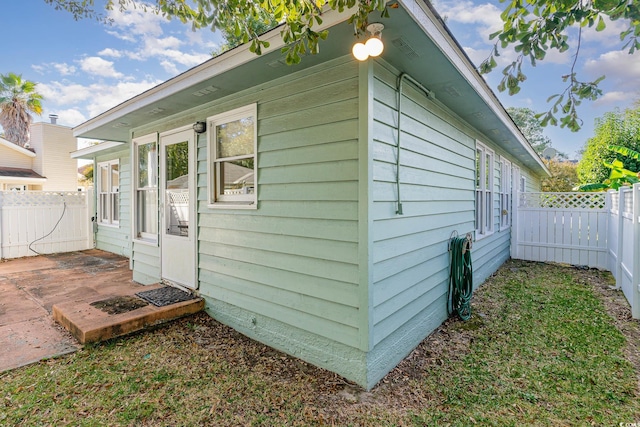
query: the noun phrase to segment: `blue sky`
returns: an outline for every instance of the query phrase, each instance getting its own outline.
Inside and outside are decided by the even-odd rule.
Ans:
[[[114,23],[110,26],[91,20],[74,21],[70,14],[56,10],[42,0],[29,0],[25,2],[11,1],[3,4],[0,25],[4,33],[13,35],[2,46],[0,58],[0,73],[14,72],[39,83],[39,91],[45,96],[43,117],[35,120],[47,120],[48,114],[58,114],[60,124],[74,126],[206,60],[222,41],[219,34],[206,29],[193,33],[189,26],[137,9],[126,13],[111,12]],[[633,56],[620,51],[619,23],[611,23],[604,32],[588,31],[584,36],[578,72],[584,79],[592,79],[606,73],[607,79],[601,84],[605,95],[596,103],[583,103],[579,111],[584,123],[583,130],[577,133],[551,126],[544,131],[552,140],[553,146],[573,157],[593,133],[593,120],[608,111],[631,106],[634,100],[640,99],[640,52]],[[499,28],[501,7],[500,1],[469,1],[435,0],[435,7],[445,17],[450,28],[471,59],[478,64],[487,56],[492,45],[487,35]],[[570,51],[563,54],[552,53],[535,68],[527,68],[528,79],[520,93],[514,98],[496,91],[501,74],[498,69],[487,77],[489,83],[505,106],[528,107],[539,112],[548,110],[547,97],[564,89],[560,76],[568,73],[574,52]],[[500,58],[501,66],[513,60],[514,53],[507,51]]]

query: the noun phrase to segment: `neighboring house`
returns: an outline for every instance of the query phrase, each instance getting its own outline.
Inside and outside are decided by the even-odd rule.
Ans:
[[[450,235],[473,233],[474,285],[478,286],[510,256],[511,202],[519,189],[536,190],[547,170],[427,1],[400,0],[398,9],[391,9],[382,36],[386,48],[380,58],[359,63],[349,53],[355,40],[347,13],[325,12],[322,27],[331,30],[318,55],[306,56],[298,66],[284,66],[279,28],[265,35],[272,49],[258,57],[243,44],[123,103],[75,128],[75,136],[114,141],[77,151],[72,157],[95,160],[99,248],[130,256],[134,280],[146,284],[163,280],[196,291],[206,299],[208,314],[244,334],[371,388],[446,318]],[[206,123],[206,131],[196,134],[193,126]],[[400,115],[398,98],[399,86],[402,94]]]
[[[71,158],[69,154],[77,149],[77,143],[71,128],[51,123],[38,122],[31,125],[29,146],[25,148],[4,139],[0,137],[0,191],[15,190],[66,191],[76,191],[78,186],[77,171],[77,161]],[[52,118],[52,122],[56,119]]]

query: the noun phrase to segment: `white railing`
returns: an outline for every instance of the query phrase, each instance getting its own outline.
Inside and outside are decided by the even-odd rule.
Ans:
[[[636,184],[633,188],[624,188],[606,193],[519,193],[512,233],[512,257],[518,259],[555,262],[587,266],[611,271],[615,278],[617,287],[623,291],[632,308],[633,317],[640,319],[640,184]]]
[[[89,207],[92,203],[92,192],[14,191],[0,192],[0,258],[12,258],[89,249],[93,247],[93,233],[90,219],[91,215]]]

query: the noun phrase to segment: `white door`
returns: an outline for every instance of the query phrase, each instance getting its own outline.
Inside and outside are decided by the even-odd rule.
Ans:
[[[195,135],[193,129],[189,128],[160,134],[160,195],[161,276],[163,280],[188,288],[195,289],[197,285],[196,276],[196,216],[195,171],[194,167],[195,159]]]

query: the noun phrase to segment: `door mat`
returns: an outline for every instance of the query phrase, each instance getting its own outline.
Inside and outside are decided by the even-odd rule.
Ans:
[[[198,297],[192,294],[173,287],[164,287],[136,293],[136,295],[145,300],[158,307],[161,307],[198,298]]]
[[[138,309],[148,305],[148,302],[133,296],[119,296],[91,303],[90,305],[99,309],[102,311],[112,315],[124,313]]]

